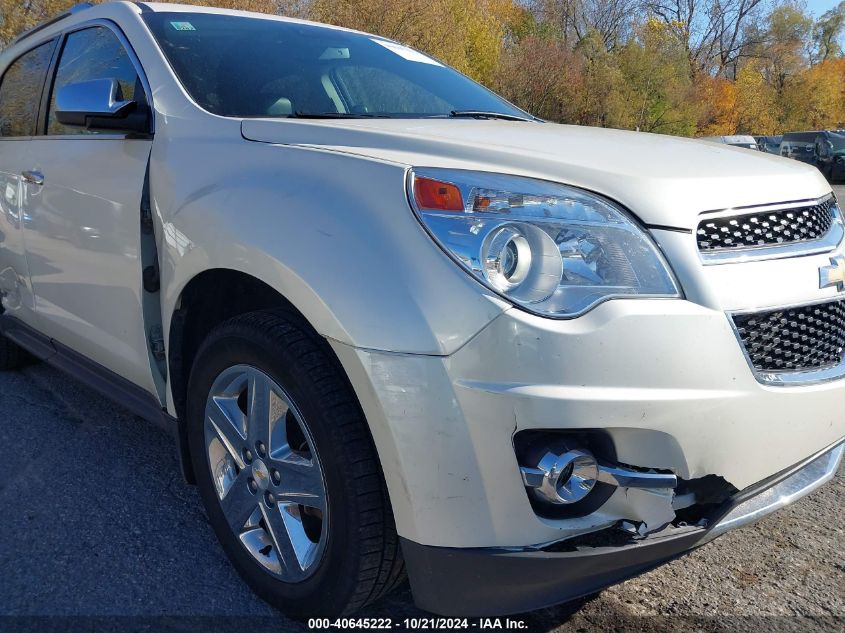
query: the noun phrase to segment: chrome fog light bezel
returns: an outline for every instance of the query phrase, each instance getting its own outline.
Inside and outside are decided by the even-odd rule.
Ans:
[[[598,480],[598,463],[591,453],[581,450],[570,450],[561,455],[550,452],[546,453],[537,465],[533,484],[525,483],[533,488],[538,497],[550,503],[558,505],[567,505],[576,503],[583,500],[594,488]]]

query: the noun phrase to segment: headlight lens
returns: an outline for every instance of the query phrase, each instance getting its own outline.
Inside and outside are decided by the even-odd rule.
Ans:
[[[421,221],[441,247],[471,273],[497,293],[529,311],[546,316],[571,317],[581,314],[603,301],[615,297],[679,297],[680,293],[670,269],[654,243],[622,210],[603,198],[572,187],[520,177],[468,171],[427,168],[414,170],[409,177],[410,199]]]

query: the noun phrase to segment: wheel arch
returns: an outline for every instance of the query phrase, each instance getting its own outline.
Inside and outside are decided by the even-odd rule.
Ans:
[[[176,419],[180,459],[184,476],[191,483],[196,483],[192,470],[186,434],[187,414],[187,387],[192,364],[202,342],[215,327],[229,319],[247,313],[265,310],[282,311],[315,332],[321,334],[312,321],[280,291],[253,275],[231,268],[210,268],[197,273],[182,288],[171,310],[167,335],[167,358],[169,382],[169,394]],[[342,364],[327,344],[326,349],[343,370]]]

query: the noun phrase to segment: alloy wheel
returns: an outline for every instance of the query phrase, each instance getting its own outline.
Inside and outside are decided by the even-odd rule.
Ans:
[[[321,465],[307,424],[287,392],[267,374],[251,366],[237,365],[224,370],[214,381],[206,402],[204,432],[209,466],[219,502],[227,522],[246,550],[267,572],[286,582],[301,582],[310,576],[318,567],[326,546],[328,522],[327,493]]]

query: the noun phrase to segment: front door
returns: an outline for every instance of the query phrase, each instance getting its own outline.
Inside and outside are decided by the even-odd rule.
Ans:
[[[27,254],[40,328],[48,336],[153,393],[157,392],[153,379],[142,308],[141,207],[146,172],[152,141],[147,138],[105,131],[97,132],[60,123],[55,115],[56,95],[65,85],[97,79],[117,79],[123,100],[147,99],[139,78],[140,68],[135,64],[119,32],[107,24],[97,24],[68,33],[62,46],[49,99],[45,133],[32,138],[27,170],[37,175],[39,182],[25,182],[25,210],[31,218],[25,229]]]

